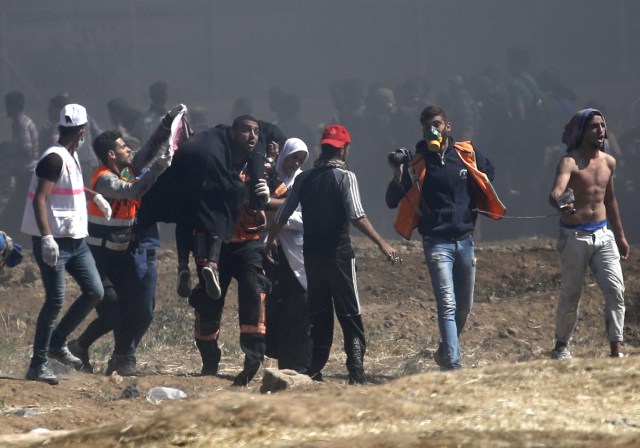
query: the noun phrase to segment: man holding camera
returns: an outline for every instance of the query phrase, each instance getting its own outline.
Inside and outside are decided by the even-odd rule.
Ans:
[[[478,210],[495,219],[500,219],[506,211],[491,185],[494,175],[494,168],[490,161],[472,147],[471,142],[457,142],[450,136],[451,126],[443,109],[436,106],[429,106],[423,110],[420,119],[425,138],[417,142],[415,155],[411,156],[405,148],[389,154],[389,163],[395,176],[387,187],[386,202],[390,208],[399,207],[394,229],[406,239],[410,239],[413,229],[417,227],[423,239],[423,247],[436,301],[441,342],[433,357],[441,370],[455,370],[461,368],[459,338],[472,308],[476,264],[473,236]]]
[[[565,127],[561,142],[567,145],[567,154],[559,161],[554,184],[549,197],[550,204],[561,211],[560,232],[557,248],[561,257],[561,289],[556,318],[556,345],[551,354],[552,359],[563,360],[572,358],[567,345],[575,328],[584,275],[588,265],[605,297],[605,322],[610,344],[610,356],[616,358],[621,357],[620,348],[622,342],[625,311],[624,298],[624,284],[620,261],[628,258],[629,248],[623,229],[613,185],[613,176],[616,166],[615,159],[603,151],[606,134],[606,125],[602,113],[595,109],[584,109],[576,113]]]

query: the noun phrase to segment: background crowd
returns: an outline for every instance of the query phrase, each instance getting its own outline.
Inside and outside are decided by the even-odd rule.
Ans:
[[[421,136],[419,113],[428,105],[437,104],[448,111],[455,135],[461,140],[471,140],[494,164],[499,174],[494,186],[507,206],[507,215],[519,218],[503,220],[498,226],[483,219],[476,237],[486,240],[555,235],[557,219],[545,216],[551,213],[546,203],[546,194],[553,179],[553,168],[565,149],[560,141],[564,124],[578,108],[595,107],[607,115],[609,143],[608,152],[618,159],[616,178],[617,194],[622,205],[624,222],[635,222],[635,207],[628,207],[638,186],[634,175],[640,163],[640,98],[629,98],[626,116],[609,113],[606,103],[599,104],[588,97],[579,97],[572,87],[572,82],[553,69],[532,69],[529,52],[523,48],[512,48],[506,52],[505,66],[451,77],[436,86],[428,76],[413,76],[394,86],[364,79],[341,79],[327,84],[327,95],[333,107],[322,122],[305,122],[301,95],[280,86],[274,86],[266,92],[268,113],[261,116],[256,105],[264,99],[239,96],[226,116],[214,116],[204,107],[195,106],[190,109],[190,122],[196,133],[219,123],[230,123],[232,117],[247,113],[277,125],[287,137],[298,137],[306,143],[310,151],[308,166],[317,158],[320,131],[328,124],[339,123],[349,128],[355,148],[348,167],[358,175],[364,206],[384,237],[395,237],[392,225],[393,213],[384,206],[384,181],[388,175],[386,153],[400,147],[412,149]],[[0,221],[7,232],[20,242],[25,242],[18,229],[29,172],[43,150],[57,139],[56,112],[64,104],[85,99],[75,97],[72,92],[53,92],[46,111],[31,110],[28,97],[17,90],[4,93],[6,115],[10,123],[11,134],[0,135],[0,152],[4,161],[0,168]],[[149,103],[141,108],[116,95],[104,106],[106,111],[89,111],[88,134],[78,152],[84,171],[89,174],[98,164],[89,142],[103,129],[117,128],[126,136],[146,142],[153,125],[167,112],[166,103],[171,96],[170,85],[160,81],[148,87]],[[627,225],[629,242],[637,242],[639,235],[632,225]],[[98,123],[92,116],[106,116],[110,121]],[[48,117],[34,121],[30,117]]]

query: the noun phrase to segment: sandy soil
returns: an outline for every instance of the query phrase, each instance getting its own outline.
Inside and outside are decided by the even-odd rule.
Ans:
[[[0,446],[106,446],[507,446],[637,446],[640,427],[640,407],[637,394],[640,359],[637,305],[640,293],[640,248],[634,246],[632,258],[623,265],[627,290],[626,359],[610,360],[603,322],[601,294],[589,275],[585,281],[580,319],[571,349],[576,359],[565,363],[549,361],[559,280],[559,263],[552,239],[477,243],[476,303],[462,340],[464,370],[451,373],[440,373],[431,358],[439,340],[435,307],[420,245],[400,242],[404,263],[394,266],[387,264],[373,246],[356,238],[359,285],[368,342],[365,364],[370,382],[369,386],[347,387],[340,331],[336,330],[333,353],[324,374],[326,381],[269,395],[259,394],[260,380],[243,389],[230,387],[243,362],[238,343],[235,289],[230,292],[221,341],[224,345],[221,372],[217,377],[199,377],[200,360],[192,339],[192,310],[175,292],[175,254],[167,249],[161,251],[157,317],[139,352],[140,376],[129,378],[103,376],[112,343],[107,336],[91,352],[97,373],[90,375],[69,370],[52,361],[62,383],[56,387],[24,380],[35,321],[42,301],[42,285],[29,253],[20,267],[0,274],[0,378]],[[155,385],[180,389],[188,395],[186,400],[154,403],[144,398]],[[140,398],[119,399],[127,385],[140,391]],[[69,281],[68,302],[77,296],[77,286]],[[45,435],[27,434],[38,427],[53,431]],[[266,367],[276,368],[275,360],[267,360]]]

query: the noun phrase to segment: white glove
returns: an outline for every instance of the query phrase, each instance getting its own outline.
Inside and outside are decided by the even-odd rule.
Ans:
[[[267,203],[269,203],[270,199],[270,192],[269,188],[265,179],[259,179],[256,184],[255,189],[255,193],[259,198],[263,200]]]
[[[186,105],[182,104],[178,104],[168,112],[168,115],[172,118],[173,118],[177,117],[180,112],[182,112],[187,113],[187,109]]]
[[[107,220],[110,220],[112,213],[112,211],[110,205],[107,200],[105,200],[103,196],[100,194],[96,194],[93,199],[93,201],[97,206]]]
[[[161,167],[161,168],[166,169],[171,166],[173,155],[171,151],[166,151],[164,154],[156,159],[155,164],[156,164]]]
[[[42,258],[46,264],[52,267],[56,266],[58,260],[59,254],[59,248],[57,243],[52,235],[44,235],[41,239]]]

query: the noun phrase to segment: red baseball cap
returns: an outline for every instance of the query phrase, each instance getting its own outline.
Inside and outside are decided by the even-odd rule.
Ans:
[[[346,143],[350,143],[351,139],[349,134],[345,127],[338,125],[331,125],[326,127],[321,138],[320,145],[328,144],[337,148],[342,147]]]

